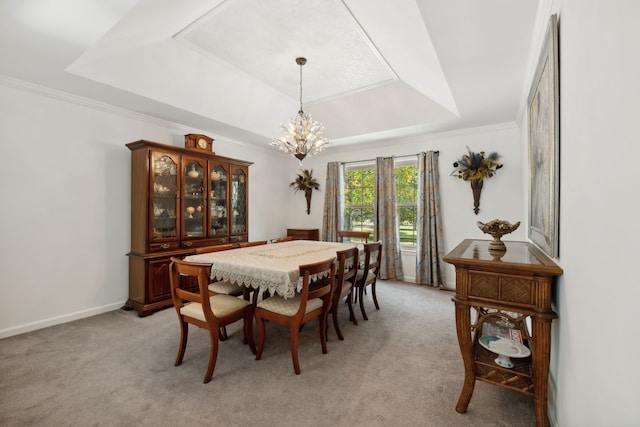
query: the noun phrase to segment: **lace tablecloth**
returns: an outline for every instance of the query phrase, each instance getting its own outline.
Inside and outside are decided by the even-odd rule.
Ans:
[[[355,244],[345,243],[298,240],[290,241],[195,255],[186,256],[185,261],[211,263],[211,278],[215,280],[227,280],[248,287],[256,289],[261,288],[272,293],[278,293],[286,298],[293,297],[301,279],[299,273],[299,265],[309,264],[336,257],[336,251],[352,248]]]

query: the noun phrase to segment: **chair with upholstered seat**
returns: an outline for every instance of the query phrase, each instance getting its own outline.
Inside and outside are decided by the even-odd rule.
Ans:
[[[353,299],[352,297],[353,283],[357,274],[359,259],[359,252],[357,247],[352,248],[336,252],[337,256],[337,271],[335,287],[332,298],[331,312],[334,326],[337,335],[340,340],[345,340],[340,329],[338,319],[338,310],[341,301],[346,297],[346,301],[350,315],[349,319],[357,324],[353,311]]]
[[[228,280],[214,280],[216,281],[211,281],[208,287],[211,292],[217,294],[221,294],[234,296],[243,296],[245,300],[249,301],[252,300],[251,295],[253,292],[257,292],[247,287],[239,285]],[[248,242],[210,246],[195,249],[196,254],[216,252],[230,250],[239,248],[242,244],[247,245],[244,247],[259,245],[268,243],[266,241],[258,241],[254,242]],[[222,327],[220,331],[220,339],[223,341],[227,339],[227,332],[225,327]],[[254,300],[258,296],[254,296]]]
[[[339,242],[344,242],[346,238],[346,240],[351,241],[351,239],[359,239],[364,241],[364,243],[367,243],[371,233],[368,231],[364,231],[342,230],[338,230],[338,234]]]
[[[209,290],[217,294],[224,294],[234,296],[239,296],[245,294],[245,289],[244,287],[230,282],[226,280],[219,280],[209,283]],[[229,250],[234,249],[233,244],[222,244],[224,245],[219,245],[195,248],[195,254],[209,253]]]
[[[211,380],[217,359],[220,336],[220,329],[239,320],[243,320],[244,339],[249,345],[252,352],[256,353],[253,337],[253,306],[249,301],[228,295],[218,294],[211,294],[208,289],[211,264],[188,262],[172,257],[169,269],[172,300],[180,322],[181,333],[179,351],[176,359],[175,366],[179,366],[183,361],[188,337],[188,325],[192,324],[208,331],[210,339],[210,350],[208,366],[203,383],[207,383]],[[180,287],[181,278],[196,278],[199,287],[196,292],[186,290]]]
[[[357,273],[354,283],[354,287],[353,291],[358,293],[357,298],[359,298],[359,306],[364,320],[368,320],[368,318],[364,306],[364,292],[367,286],[371,286],[371,292],[375,307],[379,311],[379,306],[376,294],[376,283],[380,267],[382,251],[382,246],[381,242],[375,242],[364,245],[364,261],[363,266]]]
[[[302,290],[291,298],[285,298],[279,295],[274,295],[259,302],[255,310],[255,316],[258,326],[259,343],[255,360],[260,360],[264,348],[266,335],[265,322],[269,321],[288,326],[290,335],[290,347],[295,374],[300,374],[300,368],[298,356],[298,339],[301,326],[314,318],[320,318],[320,338],[323,355],[327,353],[326,336],[327,317],[331,302],[331,297],[335,281],[335,257],[318,263],[302,265],[299,268],[302,279]]]

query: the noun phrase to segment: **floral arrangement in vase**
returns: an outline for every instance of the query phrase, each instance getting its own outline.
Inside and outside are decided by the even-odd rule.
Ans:
[[[453,163],[454,170],[450,173],[465,181],[469,181],[473,192],[474,200],[474,213],[477,214],[479,210],[479,201],[484,179],[487,179],[494,176],[497,170],[504,166],[497,161],[501,157],[497,152],[492,152],[487,156],[483,150],[478,153],[472,152],[467,146],[467,153]]]
[[[307,204],[307,214],[310,214],[310,207],[312,191],[320,189],[320,185],[317,180],[318,179],[312,177],[313,170],[301,169],[302,174],[297,174],[296,180],[290,183],[289,186],[294,189],[294,192],[300,191],[304,191]]]

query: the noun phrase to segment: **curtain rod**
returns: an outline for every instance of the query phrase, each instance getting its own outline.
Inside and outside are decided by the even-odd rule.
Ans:
[[[341,162],[341,164],[345,165],[355,163],[372,162],[376,161],[376,157],[372,159],[366,159],[354,161],[346,162]],[[416,154],[399,156],[390,156],[396,159],[406,159],[413,158],[418,155]],[[437,150],[433,152],[437,153],[435,154],[439,154],[439,150]]]

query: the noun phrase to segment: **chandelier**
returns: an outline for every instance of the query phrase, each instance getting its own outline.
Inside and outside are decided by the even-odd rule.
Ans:
[[[303,57],[297,57],[296,62],[300,67],[300,108],[296,117],[290,120],[288,124],[281,123],[280,125],[283,135],[269,144],[276,146],[282,151],[295,157],[299,160],[301,165],[304,158],[309,157],[322,151],[327,147],[329,141],[322,134],[324,127],[321,123],[312,119],[311,116],[303,111],[302,94],[302,66],[306,64],[307,60]]]

